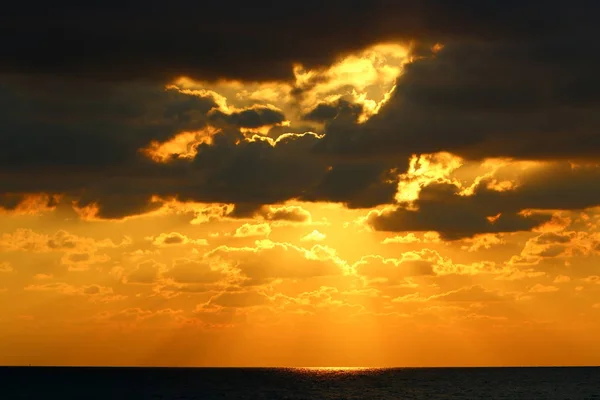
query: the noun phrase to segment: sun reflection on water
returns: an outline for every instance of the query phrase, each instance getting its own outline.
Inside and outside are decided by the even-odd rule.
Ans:
[[[324,375],[328,374],[345,375],[359,374],[370,373],[382,370],[382,368],[366,367],[299,367],[295,368],[291,368],[292,371],[298,372],[303,374],[312,375]]]

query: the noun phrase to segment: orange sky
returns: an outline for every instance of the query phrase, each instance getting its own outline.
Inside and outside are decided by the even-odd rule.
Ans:
[[[0,209],[0,364],[87,365],[250,366],[441,366],[490,365],[587,365],[600,363],[600,208],[593,187],[600,171],[594,157],[514,154],[490,140],[454,147],[415,145],[404,152],[386,153],[396,142],[378,147],[358,146],[367,152],[349,167],[334,156],[323,164],[326,175],[307,179],[322,157],[304,166],[304,142],[335,146],[355,133],[359,144],[363,129],[378,138],[402,95],[418,89],[402,80],[443,55],[446,48],[438,43],[423,61],[409,42],[383,43],[344,55],[325,68],[292,67],[294,78],[288,81],[200,80],[182,77],[162,84],[162,94],[185,99],[168,109],[146,105],[157,116],[177,114],[178,129],[168,135],[152,135],[136,149],[139,164],[96,168],[89,177],[75,164],[67,175],[46,175],[29,188],[30,169],[0,173],[14,185],[2,193],[5,200]],[[186,102],[211,101],[209,111],[196,111],[209,121],[194,129],[184,121],[195,118],[195,110],[179,113]],[[363,166],[377,150],[374,165],[392,159],[394,163],[371,175]],[[261,149],[256,153],[232,153],[253,143]],[[151,130],[163,122],[148,115],[143,118]],[[358,189],[345,186],[362,179],[369,181]],[[403,101],[400,108],[419,111],[417,105]],[[244,177],[265,165],[265,173]],[[338,107],[330,117],[324,106]],[[526,130],[519,127],[507,141]],[[227,141],[232,129],[238,139]],[[412,132],[404,145],[414,144]],[[211,175],[215,164],[223,168]],[[301,181],[303,188],[289,187]]]
[[[440,365],[594,364],[600,351],[596,338],[600,331],[598,295],[600,279],[596,274],[597,218],[592,210],[584,213],[554,213],[557,222],[535,232],[481,235],[448,243],[432,232],[394,235],[372,231],[364,222],[367,210],[348,210],[339,205],[299,203],[269,209],[303,217],[303,221],[217,218],[209,222],[189,223],[199,213],[210,211],[200,204],[185,210],[176,208],[123,221],[84,221],[66,207],[32,215],[3,215],[0,242],[2,262],[2,327],[2,364],[230,365],[357,366]]]

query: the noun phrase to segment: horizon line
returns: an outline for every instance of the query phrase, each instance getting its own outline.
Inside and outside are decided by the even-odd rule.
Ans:
[[[36,364],[4,365],[0,364],[0,368],[104,368],[109,369],[116,368],[131,369],[284,369],[332,371],[332,372],[348,370],[348,371],[367,370],[415,369],[464,369],[487,368],[600,368],[599,364],[576,364],[570,365],[566,364],[548,365],[477,365],[419,366],[242,366],[179,366],[157,365],[34,365]]]

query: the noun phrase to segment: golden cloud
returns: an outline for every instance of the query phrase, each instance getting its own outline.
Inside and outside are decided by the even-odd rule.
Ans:
[[[180,233],[176,232],[172,232],[168,233],[162,233],[157,236],[149,236],[145,239],[151,241],[153,245],[160,247],[182,245],[186,245],[188,244],[200,246],[204,246],[208,245],[208,241],[205,239],[192,239]]]

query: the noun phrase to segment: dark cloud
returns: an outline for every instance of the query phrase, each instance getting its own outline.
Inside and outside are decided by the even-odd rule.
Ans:
[[[253,218],[262,208],[262,204],[258,203],[235,203],[234,208],[228,215],[234,218]]]
[[[210,113],[209,118],[212,122],[224,122],[242,128],[257,128],[265,126],[280,124],[285,120],[284,114],[279,110],[264,106],[256,106],[252,108],[238,111],[227,114],[219,110],[215,110]]]
[[[38,192],[61,193],[76,198],[77,207],[96,206],[98,211],[97,217],[115,219],[155,210],[161,206],[161,201],[152,201],[154,195],[188,201],[236,204],[232,217],[248,217],[259,211],[264,204],[274,204],[301,197],[312,200],[335,201],[345,202],[357,207],[391,201],[395,186],[382,180],[387,178],[384,164],[343,165],[330,167],[329,159],[312,154],[312,148],[321,139],[315,134],[288,135],[278,140],[276,144],[267,140],[247,141],[238,130],[225,129],[213,137],[213,144],[201,144],[193,161],[177,160],[164,164],[152,162],[139,152],[139,146],[148,141],[144,139],[128,147],[129,157],[109,162],[112,149],[83,146],[56,159],[49,158],[0,170],[2,177],[1,189],[6,193],[33,193]],[[124,146],[122,137],[133,136],[147,124],[151,129],[153,124],[140,118],[135,129],[109,122],[116,129],[107,131],[106,143],[121,152]],[[155,134],[162,139],[168,138],[181,129],[177,123],[165,124],[164,130],[172,133]],[[60,152],[64,142],[53,142],[45,147],[51,152]],[[194,120],[200,128],[206,123],[200,115]],[[26,137],[18,148],[27,153],[27,141]],[[73,133],[85,136],[85,124]],[[94,160],[95,155],[108,158]],[[20,140],[16,130],[13,138]],[[191,97],[176,92],[176,96]],[[329,182],[335,186],[328,189]],[[341,181],[336,183],[338,175]]]
[[[338,174],[336,166],[332,167],[326,158],[316,157],[312,154],[312,149],[320,139],[317,135],[312,134],[292,135],[280,139],[275,146],[265,140],[257,140],[249,142],[233,143],[224,135],[215,136],[215,145],[200,145],[193,165],[202,173],[202,186],[197,186],[195,192],[188,194],[204,201],[236,203],[234,214],[240,216],[248,216],[259,210],[262,204],[273,204],[296,198],[305,198],[314,201],[318,200],[365,204],[378,201],[370,199],[372,193],[382,198],[387,194],[391,200],[390,185],[383,182],[382,169],[380,165],[362,165],[355,168],[347,167],[339,188],[347,193],[338,195],[335,188],[325,190],[321,188],[334,179],[328,178],[333,174]],[[184,196],[186,192],[180,191],[179,195]]]
[[[4,194],[0,194],[0,209],[13,210],[17,208],[19,204],[23,202],[26,196],[22,194],[15,194],[8,193]]]
[[[324,123],[338,118],[343,119],[352,123],[356,123],[359,116],[363,110],[362,106],[342,99],[332,103],[320,103],[313,109],[303,116],[304,120],[319,122]]]
[[[118,189],[108,181],[96,187],[94,192],[89,192],[83,189],[83,193],[76,202],[76,206],[82,208],[94,205],[97,209],[96,217],[106,219],[121,219],[128,216],[147,213],[159,209],[163,204],[158,201],[153,201],[151,187],[146,187],[141,185],[138,187],[133,186],[127,187],[122,186]],[[130,185],[135,184],[130,181]],[[136,191],[141,193],[135,193]]]
[[[310,156],[310,150],[319,139],[315,135],[306,134],[297,136],[290,136],[280,141],[274,146],[266,140],[246,141],[237,144],[224,135],[215,137],[215,145],[202,145],[198,147],[198,153],[193,163],[202,176],[202,185],[196,193],[206,199],[215,202],[255,204],[273,204],[293,198],[317,185],[326,172],[327,164],[323,161]]]
[[[493,222],[487,218],[496,216],[498,212],[492,213],[493,206],[476,197],[469,197],[459,200],[458,192],[449,187],[436,187],[432,186],[424,190],[424,195],[431,195],[433,191],[438,191],[431,200],[418,200],[420,209],[418,211],[399,208],[393,211],[386,211],[381,214],[370,214],[368,221],[376,230],[385,231],[438,231],[443,239],[454,240],[472,236],[482,233],[488,233],[522,231],[530,230],[544,222],[548,221],[551,217],[542,215],[528,216],[520,215],[516,212],[506,212]]]
[[[314,190],[301,197],[302,200],[314,201],[325,200],[344,203],[351,208],[366,208],[393,202],[394,195],[397,189],[396,179],[389,173],[390,165],[385,163],[358,163],[338,163],[332,166]]]
[[[156,209],[161,203],[151,201],[154,195],[190,201],[235,203],[234,217],[260,215],[264,206],[293,199],[340,202],[350,207],[366,207],[393,202],[397,174],[405,170],[410,154],[449,151],[471,159],[502,156],[526,159],[597,159],[600,155],[600,78],[597,3],[585,0],[537,2],[509,0],[501,2],[461,1],[353,1],[255,2],[234,7],[225,2],[193,2],[159,3],[154,0],[143,3],[127,1],[73,6],[11,3],[0,14],[0,127],[0,207],[14,209],[28,193],[61,193],[76,199],[78,206],[98,205],[100,218],[119,218]],[[279,136],[286,131],[275,127],[264,140],[247,141],[239,129],[281,124],[283,112],[263,106],[226,113],[217,110],[214,99],[163,88],[168,79],[182,75],[208,80],[224,78],[246,81],[291,79],[293,62],[301,62],[310,68],[328,65],[342,54],[390,39],[416,39],[415,58],[398,79],[394,95],[378,114],[359,125],[361,106],[343,100],[319,105],[302,118],[323,123],[323,137],[311,134]],[[600,204],[596,166],[571,170],[563,163],[524,182],[515,191],[497,192],[481,187],[472,197],[457,196],[454,187],[436,184],[423,189],[418,211],[399,210],[370,219],[375,228],[385,230],[438,230],[448,239],[481,233],[530,229],[546,220],[546,216],[518,214],[523,209],[579,209]],[[155,163],[139,151],[152,143],[167,141],[179,132],[200,130],[210,123],[222,128],[209,143],[200,144],[192,161],[173,158],[169,163]],[[301,98],[315,81],[290,94]],[[430,50],[436,41],[445,45],[438,53]],[[493,224],[486,218],[502,213]]]
[[[310,121],[323,122],[333,119],[338,115],[338,109],[333,105],[321,103],[305,115],[304,114],[303,119]]]
[[[449,151],[468,158],[479,159],[487,157],[514,157],[524,159],[592,159],[600,156],[600,112],[600,78],[596,72],[600,67],[600,48],[595,38],[575,35],[541,40],[500,41],[488,42],[480,40],[450,41],[438,53],[432,53],[407,65],[403,74],[398,79],[393,97],[380,113],[362,125],[331,125],[318,150],[323,153],[356,157],[409,156],[414,153]]]
[[[157,1],[110,1],[92,4],[14,3],[4,6],[0,19],[0,47],[4,50],[0,68],[4,71],[84,76],[96,79],[169,79],[183,74],[203,79],[232,78],[255,80],[287,79],[292,77],[290,66],[297,61],[312,67],[327,65],[338,55],[378,42],[395,39],[428,38],[439,41],[455,38],[503,38],[558,37],[575,32],[589,34],[597,32],[594,13],[598,5],[587,0],[537,2],[510,0],[498,2],[427,0],[384,0],[328,1],[308,0],[298,3],[263,1],[236,4],[235,8],[226,2],[196,2],[189,0],[166,3]]]
[[[519,186],[512,190],[501,192],[487,188],[488,179],[483,181],[472,196],[461,196],[456,186],[449,184],[431,184],[423,189],[416,203],[418,210],[410,210],[400,207],[396,210],[370,215],[369,222],[375,229],[385,231],[439,231],[443,238],[452,240],[472,236],[479,233],[511,232],[529,230],[551,219],[550,214],[521,214],[521,210],[579,210],[600,204],[600,188],[593,184],[600,178],[600,169],[594,166],[574,168],[567,162],[554,164],[540,169],[521,178]],[[501,214],[496,220],[487,219]],[[553,239],[558,242],[559,237]]]
[[[0,121],[2,125],[2,134],[0,138],[0,169],[17,172],[21,169],[70,167],[111,168],[127,164],[140,157],[139,149],[146,146],[153,140],[164,141],[182,131],[197,130],[207,125],[206,113],[216,105],[212,99],[182,94],[175,90],[164,90],[163,85],[126,84],[110,85],[70,79],[45,79],[20,75],[0,77]]]

